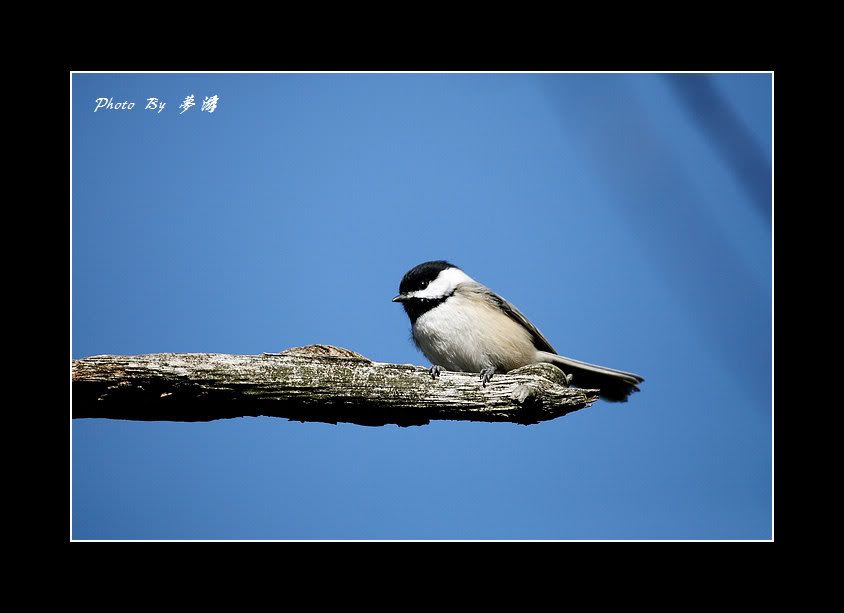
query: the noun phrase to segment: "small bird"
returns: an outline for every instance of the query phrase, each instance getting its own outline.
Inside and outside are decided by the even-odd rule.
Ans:
[[[513,305],[470,277],[458,267],[444,260],[423,262],[409,270],[400,281],[399,294],[391,300],[402,304],[411,322],[413,341],[431,362],[431,375],[434,379],[444,370],[479,373],[483,387],[498,372],[503,373],[532,363],[545,362],[559,367],[577,387],[599,389],[601,397],[610,401],[625,401],[644,379],[639,375],[583,362],[559,355],[537,328]]]

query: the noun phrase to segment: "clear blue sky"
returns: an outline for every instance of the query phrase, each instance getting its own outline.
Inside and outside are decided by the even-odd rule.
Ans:
[[[372,75],[82,74],[73,76],[72,355],[208,352],[253,354],[312,343],[328,343],[353,349],[375,360],[428,365],[409,340],[409,321],[391,300],[405,271],[422,260],[449,259],[517,305],[564,355],[642,374],[647,380],[627,404],[600,403],[565,417],[533,426],[445,422],[410,428],[305,424],[270,418],[246,418],[205,423],[137,422],[91,419],[72,422],[72,533],[74,539],[766,539],[771,537],[771,75]],[[93,111],[98,96],[137,102],[133,111]],[[161,114],[142,110],[149,96],[168,103]],[[217,94],[216,112],[200,112],[202,99]],[[198,104],[180,116],[178,104],[191,93]]]

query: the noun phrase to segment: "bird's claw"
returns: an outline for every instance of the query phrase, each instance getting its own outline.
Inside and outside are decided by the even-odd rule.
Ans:
[[[430,376],[431,374],[432,379],[437,379],[442,372],[443,372],[443,368],[441,366],[437,365],[432,365],[429,370]]]
[[[489,382],[495,373],[496,369],[492,367],[484,369],[480,371],[480,379],[484,388],[488,382]]]

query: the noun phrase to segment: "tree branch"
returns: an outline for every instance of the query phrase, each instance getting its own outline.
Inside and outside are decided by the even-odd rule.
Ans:
[[[378,363],[349,350],[325,345],[312,345],[274,354],[249,355],[161,353],[134,356],[102,355],[72,361],[72,398],[74,418],[104,418],[138,420],[201,421],[246,416],[272,416],[307,422],[349,422],[364,425],[426,425],[432,420],[496,421],[530,424],[552,419],[588,406],[598,399],[598,391],[566,387],[562,372],[550,364],[535,364],[504,374],[498,374],[483,388],[476,374],[444,372],[434,381],[427,370],[420,366]]]

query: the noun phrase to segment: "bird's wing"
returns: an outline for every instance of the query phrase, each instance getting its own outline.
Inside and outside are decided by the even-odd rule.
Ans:
[[[538,329],[512,304],[487,288],[484,288],[486,295],[510,317],[525,328],[531,335],[535,346],[538,350],[548,352],[553,354],[557,353],[550,343]]]

